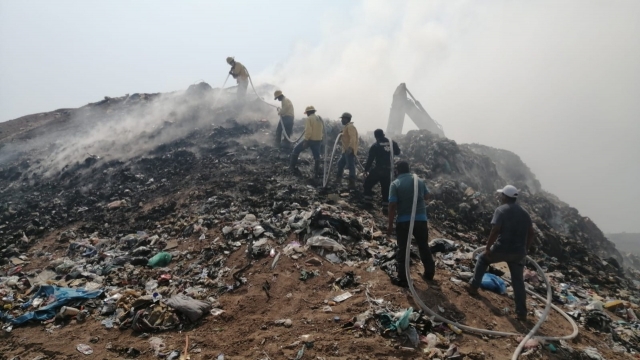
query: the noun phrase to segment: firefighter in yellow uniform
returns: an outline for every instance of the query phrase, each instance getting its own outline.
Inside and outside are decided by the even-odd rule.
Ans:
[[[281,121],[279,121],[276,132],[276,142],[275,144],[277,148],[280,148],[281,146],[283,127],[286,135],[286,138],[291,139],[294,122],[294,108],[291,100],[283,95],[282,91],[278,90],[274,92],[274,99],[281,101],[282,107],[278,109],[278,114],[280,117]],[[288,150],[290,150],[291,143],[287,140],[284,147]]]
[[[351,121],[352,117],[350,113],[346,112],[341,115],[341,121],[344,126],[342,133],[342,145],[343,153],[337,165],[338,165],[336,182],[339,187],[341,183],[345,167],[347,165],[349,172],[349,189],[355,189],[356,171],[356,167],[355,165],[358,148],[358,132],[357,130]]]
[[[246,67],[239,62],[235,61],[233,57],[227,57],[226,61],[231,67],[229,73],[237,82],[238,86],[237,93],[237,97],[238,101],[244,101],[246,94],[248,86],[249,78],[249,74]]]
[[[316,176],[320,176],[321,167],[320,166],[320,151],[322,144],[324,133],[324,125],[322,120],[315,114],[316,110],[313,106],[309,106],[304,110],[307,117],[305,120],[305,125],[304,140],[296,145],[291,155],[290,168],[293,172],[297,173],[299,172],[296,167],[299,155],[304,149],[311,148],[315,163],[314,171]]]

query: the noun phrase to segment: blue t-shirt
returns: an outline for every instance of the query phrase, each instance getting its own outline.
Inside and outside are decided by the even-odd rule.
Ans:
[[[390,185],[389,200],[390,203],[397,203],[397,215],[396,222],[410,222],[412,210],[414,193],[414,189],[413,174],[406,173],[401,175]],[[427,221],[427,217],[426,206],[424,200],[425,194],[428,194],[429,192],[423,180],[418,179],[418,194],[415,221]]]

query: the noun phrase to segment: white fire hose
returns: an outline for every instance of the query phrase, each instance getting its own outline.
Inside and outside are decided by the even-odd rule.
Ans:
[[[325,162],[324,160],[326,172],[324,172],[323,179],[323,187],[326,187],[330,175],[330,171],[335,153],[335,151],[338,145],[338,142],[342,136],[342,133],[340,133],[335,140],[330,159],[329,167],[327,170],[326,165],[326,155],[327,153],[326,140],[325,141]],[[325,129],[324,139],[326,139],[327,139],[326,133]],[[358,158],[354,154],[354,156],[358,162],[359,162]]]
[[[227,77],[226,77],[224,82],[217,95],[214,102],[213,106],[214,110],[216,106],[221,93],[223,90],[226,83],[227,82],[230,75],[231,74],[227,74]]]
[[[445,318],[431,310],[419,297],[414,288],[410,273],[410,259],[411,237],[413,233],[418,197],[418,177],[414,173],[413,177],[414,187],[414,194],[411,218],[408,235],[407,244],[405,255],[405,271],[410,291],[412,296],[421,309],[437,320],[456,327],[462,330],[469,332],[494,336],[522,336],[522,334],[516,333],[495,331],[491,330],[476,328],[460,324]],[[574,320],[562,310],[551,303],[552,299],[552,289],[544,272],[537,263],[527,256],[526,258],[529,263],[533,264],[537,271],[542,277],[547,287],[547,295],[546,299],[530,290],[525,290],[530,294],[539,299],[546,302],[545,309],[542,315],[536,324],[520,343],[512,356],[512,360],[517,359],[528,340],[532,338],[549,315],[551,308],[559,312],[572,326],[573,330],[571,334],[566,336],[558,337],[546,336],[548,337],[536,337],[536,339],[550,341],[569,340],[575,338],[578,334],[578,328]],[[474,250],[473,257],[478,252],[483,250],[484,246]]]
[[[335,153],[335,151],[338,145],[338,142],[342,135],[342,133],[339,133],[334,143],[333,149],[331,155],[330,161],[328,170],[326,167],[326,156],[327,152],[326,141],[325,139],[325,161],[324,159],[325,166],[325,170],[323,176],[323,187],[326,187],[330,175],[330,171]],[[327,139],[326,133],[326,129],[325,131],[324,138]]]

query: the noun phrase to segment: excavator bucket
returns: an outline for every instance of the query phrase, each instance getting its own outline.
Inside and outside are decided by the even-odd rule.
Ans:
[[[387,133],[391,136],[397,135],[402,133],[405,115],[408,115],[418,128],[426,130],[444,137],[445,136],[441,125],[436,121],[430,117],[419,101],[416,100],[407,88],[405,83],[401,83],[394,92],[393,99],[388,122]],[[411,97],[410,99],[407,95]]]

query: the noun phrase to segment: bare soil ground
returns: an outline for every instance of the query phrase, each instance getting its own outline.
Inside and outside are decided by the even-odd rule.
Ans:
[[[408,291],[392,285],[387,275],[380,270],[368,273],[363,267],[353,268],[322,261],[322,265],[314,267],[320,271],[320,276],[304,281],[299,280],[300,268],[310,268],[306,263],[314,254],[309,253],[298,261],[282,256],[274,270],[270,270],[273,258],[266,258],[255,262],[244,275],[249,280],[244,286],[219,298],[221,307],[225,312],[217,317],[208,315],[197,328],[186,332],[170,331],[150,335],[162,338],[168,349],[183,349],[186,335],[190,338],[189,354],[191,359],[212,359],[223,353],[227,359],[293,359],[301,347],[301,343],[295,344],[302,335],[312,335],[314,347],[306,350],[303,359],[323,358],[328,359],[403,359],[428,358],[421,350],[409,351],[402,349],[400,340],[366,330],[343,329],[342,325],[370,308],[364,290],[367,284],[372,296],[389,302],[398,307],[418,307]],[[47,331],[45,326],[38,324],[16,328],[10,333],[4,333],[0,347],[0,359],[34,359],[40,356],[50,359],[122,359],[133,358],[126,354],[128,348],[135,348],[141,352],[137,359],[154,359],[148,340],[131,330],[105,329],[96,318],[78,325],[73,319],[69,324]],[[527,332],[528,328],[516,321],[513,315],[503,315],[501,309],[514,307],[512,300],[505,296],[483,291],[479,297],[470,297],[461,285],[457,285],[450,281],[452,274],[439,267],[435,284],[429,285],[420,278],[422,265],[412,265],[412,275],[417,291],[425,303],[433,309],[443,308],[445,316],[460,320],[469,326],[512,332]],[[492,359],[509,359],[518,344],[515,338],[489,338],[463,332],[455,341],[462,353]],[[354,271],[361,279],[360,291],[351,298],[332,307],[332,312],[323,312],[324,303],[340,293],[332,289],[333,280],[347,271]],[[597,347],[607,359],[623,358],[608,350],[599,336],[582,328],[579,337],[570,343],[573,348]],[[571,333],[571,325],[557,313],[553,312],[538,334],[559,336]],[[248,262],[244,247],[230,255],[227,265],[232,268],[240,268]],[[34,249],[45,248],[60,257],[67,247],[55,247],[54,236],[50,236]],[[205,243],[190,238],[180,243],[180,250],[198,251]],[[75,348],[81,343],[90,345],[94,352],[89,357],[80,353]],[[294,324],[289,328],[276,325],[274,320],[290,318]],[[559,358],[543,348],[540,352],[543,358]],[[268,298],[261,286],[266,280],[271,284]],[[44,263],[32,262],[26,269],[41,267]],[[528,297],[528,303],[537,303],[542,310],[543,304]],[[535,319],[531,318],[526,326],[533,327]]]

